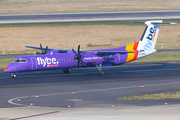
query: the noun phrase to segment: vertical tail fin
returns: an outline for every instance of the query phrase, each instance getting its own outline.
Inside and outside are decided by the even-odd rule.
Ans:
[[[155,49],[155,47],[157,39],[159,33],[160,25],[163,24],[176,24],[174,23],[168,23],[164,22],[161,20],[158,20],[154,21],[146,21],[145,24],[147,25],[141,38],[139,42],[139,44],[137,48],[137,50],[143,50],[150,51]]]
[[[147,25],[143,34],[139,42],[139,44],[137,49],[140,50],[148,50],[146,51],[154,50],[155,48],[156,43],[159,32],[161,22],[162,23],[164,22],[161,20],[157,21],[146,21],[145,24]]]
[[[154,21],[138,22],[135,23],[145,23],[147,25],[139,42],[125,46],[125,49],[128,51],[140,51],[136,53],[128,53],[128,55],[126,61],[127,62],[143,57],[151,54],[155,52],[156,52],[155,47],[157,39],[159,33],[160,25],[163,24],[177,24],[175,23],[168,23],[164,22],[161,20],[158,20]]]

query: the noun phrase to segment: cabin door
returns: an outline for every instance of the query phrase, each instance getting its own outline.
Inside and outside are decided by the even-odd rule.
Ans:
[[[116,54],[115,55],[115,63],[118,64],[120,63],[120,54],[118,53]]]
[[[35,57],[33,57],[31,58],[32,66],[32,70],[36,70],[37,68],[37,61]]]

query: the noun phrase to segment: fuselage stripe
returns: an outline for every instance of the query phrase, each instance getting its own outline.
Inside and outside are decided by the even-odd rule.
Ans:
[[[127,53],[128,55],[127,54],[127,58],[126,62],[132,61],[134,59],[135,53]],[[133,47],[134,49],[134,44],[130,44],[126,46],[126,50],[129,51],[134,51]]]
[[[133,51],[137,51],[137,49],[139,42],[138,42],[136,43],[135,44],[133,49],[135,50]],[[135,60],[137,58],[138,54],[138,51],[137,54],[136,52],[133,60]]]

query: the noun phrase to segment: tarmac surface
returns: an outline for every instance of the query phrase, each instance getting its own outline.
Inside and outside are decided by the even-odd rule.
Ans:
[[[83,68],[79,70],[74,69],[68,74],[63,74],[62,70],[50,71],[46,71],[21,73],[17,73],[17,78],[11,78],[9,73],[0,72],[0,120],[1,118],[10,119],[16,119],[14,118],[23,119],[40,119],[48,119],[52,118],[56,119],[56,117],[66,119],[72,119],[72,115],[76,114],[79,115],[74,118],[79,119],[80,116],[85,119],[87,117],[78,112],[84,113],[92,117],[87,118],[108,120],[111,116],[107,113],[111,113],[115,118],[121,118],[126,119],[130,110],[135,117],[134,113],[138,113],[136,118],[139,118],[144,109],[147,115],[152,116],[147,119],[154,119],[153,115],[156,113],[151,114],[147,111],[163,111],[166,101],[168,104],[168,111],[173,110],[176,110],[168,117],[177,119],[179,114],[176,113],[180,110],[176,107],[180,104],[180,100],[176,99],[176,100],[171,99],[167,100],[152,100],[130,101],[118,100],[115,98],[126,96],[146,94],[179,91],[180,89],[180,76],[179,72],[180,68],[180,61],[174,61],[172,62],[160,62],[138,63],[128,63],[120,66],[110,67],[104,67],[103,70],[107,73],[103,76],[97,75],[97,68]],[[117,112],[123,112],[129,109],[123,116],[119,116]],[[163,112],[159,112],[158,118],[164,118],[162,116]],[[101,110],[108,114],[102,115]],[[129,115],[129,120],[135,118]],[[32,101],[33,106],[29,106]],[[5,112],[6,110],[6,114],[1,114],[1,113]],[[144,87],[141,88],[142,83]],[[46,118],[47,115],[51,117]],[[61,117],[66,114],[67,116]],[[74,90],[75,94],[72,94]],[[167,111],[164,111],[165,114]]]
[[[157,19],[175,19],[180,18],[180,12],[179,10],[176,10],[172,11],[141,11],[123,12],[105,12],[79,13],[61,13],[43,14],[0,14],[0,24],[17,23],[35,23],[52,22],[69,22],[88,21],[103,21],[122,20],[138,20]]]

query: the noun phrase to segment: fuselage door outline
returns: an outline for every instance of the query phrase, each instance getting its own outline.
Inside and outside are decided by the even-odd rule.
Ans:
[[[36,70],[37,68],[37,61],[35,57],[31,57],[32,69],[32,70]]]

